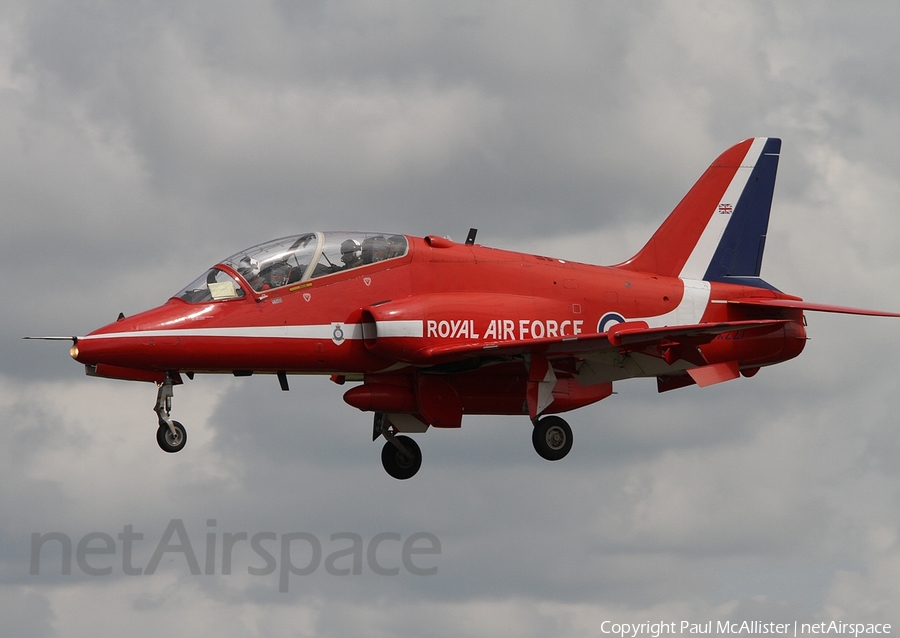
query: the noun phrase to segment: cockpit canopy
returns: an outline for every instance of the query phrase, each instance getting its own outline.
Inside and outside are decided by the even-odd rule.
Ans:
[[[247,288],[260,292],[326,276],[382,261],[405,256],[408,251],[408,241],[404,235],[351,232],[315,232],[273,240],[236,253],[221,263],[240,275],[236,277],[217,267],[212,268],[182,290],[175,296],[190,303],[197,303],[245,297]]]

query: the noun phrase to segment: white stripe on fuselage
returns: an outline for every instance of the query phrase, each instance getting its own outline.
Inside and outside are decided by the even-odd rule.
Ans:
[[[164,330],[141,330],[90,335],[78,339],[83,340],[121,338],[186,337],[268,338],[317,339],[333,339],[336,326],[343,330],[343,339],[356,340],[363,340],[363,324],[357,323],[350,324],[335,322],[330,324],[305,325],[256,326],[209,328],[184,328]],[[378,337],[424,337],[424,325],[422,320],[402,321],[376,321]]]
[[[394,337],[409,337],[420,338],[424,336],[424,322],[421,320],[395,320],[391,321],[376,321],[377,333],[377,338]]]
[[[144,330],[96,334],[79,337],[79,341],[102,339],[182,337],[229,338],[270,338],[331,340],[335,338],[335,331],[339,326],[342,333],[341,340],[359,340],[376,336],[364,333],[368,324],[335,322],[330,324],[228,327],[208,328],[187,328]],[[628,321],[644,321],[651,327],[678,326],[699,324],[710,299],[710,282],[682,278],[683,296],[678,306],[670,312],[655,316],[628,318]],[[424,338],[424,320],[419,320],[376,321],[378,339],[395,337]]]
[[[733,208],[730,214],[723,214],[719,212],[719,205],[725,204],[735,207],[760,156],[768,138],[762,137],[754,139],[732,180],[719,201],[706,226],[680,273],[680,278],[699,280],[703,278],[717,249],[727,226],[733,216]]]
[[[694,325],[700,323],[709,301],[711,290],[710,282],[700,280],[682,279],[684,290],[682,299],[677,307],[668,313],[651,317],[635,318],[628,318],[628,321],[645,321],[650,328],[660,327]]]

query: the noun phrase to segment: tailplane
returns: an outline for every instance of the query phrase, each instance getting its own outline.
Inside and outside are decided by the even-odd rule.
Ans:
[[[778,138],[758,137],[745,140],[726,150],[709,167],[638,254],[617,267],[631,270],[681,278],[711,281],[728,281],[768,287],[759,278],[781,144]]]

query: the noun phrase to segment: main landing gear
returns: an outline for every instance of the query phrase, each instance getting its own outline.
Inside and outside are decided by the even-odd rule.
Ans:
[[[385,470],[390,476],[400,480],[408,479],[415,475],[421,467],[422,457],[420,448],[412,438],[402,435],[395,435],[393,426],[386,413],[375,413],[373,432],[374,438],[383,435],[387,441],[382,450],[382,463]]]
[[[373,428],[373,441],[382,435],[387,440],[382,450],[382,463],[385,470],[390,476],[400,480],[408,479],[415,475],[421,467],[422,459],[421,450],[414,440],[407,436],[398,434],[386,413],[375,413]],[[572,430],[565,420],[557,416],[547,416],[533,421],[532,442],[535,450],[542,458],[552,461],[560,460],[568,454],[572,447],[573,439]]]
[[[573,440],[571,428],[565,420],[557,416],[547,416],[534,421],[534,428],[532,436],[532,440],[535,451],[543,458],[552,461],[559,460],[565,457],[571,449]]]
[[[171,403],[173,395],[174,380],[167,374],[164,381],[159,386],[156,403],[154,410],[158,417],[159,426],[157,432],[157,442],[162,450],[169,453],[179,452],[186,445],[187,435],[184,426],[179,422],[170,419]]]

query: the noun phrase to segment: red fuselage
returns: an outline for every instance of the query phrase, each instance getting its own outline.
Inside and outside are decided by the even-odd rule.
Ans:
[[[155,380],[174,372],[326,374],[351,376],[383,374],[453,361],[456,349],[502,347],[558,336],[577,340],[597,333],[601,318],[615,312],[627,321],[637,318],[670,317],[669,325],[685,324],[672,313],[693,313],[693,324],[768,318],[791,320],[778,328],[724,333],[698,347],[709,364],[735,360],[744,371],[794,358],[801,352],[806,341],[801,310],[746,307],[725,302],[746,297],[797,298],[753,287],[711,282],[704,308],[688,307],[685,283],[680,279],[458,243],[435,237],[409,238],[409,252],[403,257],[272,290],[250,293],[242,297],[193,304],[174,297],[162,306],[111,323],[78,340],[75,358],[101,376]],[[659,376],[656,369],[622,376]]]

